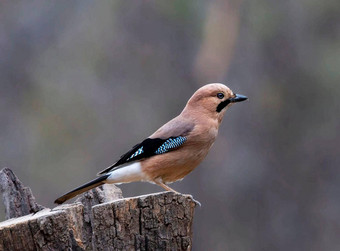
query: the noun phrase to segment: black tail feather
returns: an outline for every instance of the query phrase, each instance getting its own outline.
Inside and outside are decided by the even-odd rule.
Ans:
[[[105,174],[107,175],[103,175],[85,184],[67,193],[55,200],[54,203],[59,204],[61,204],[70,199],[82,193],[99,186],[105,183],[104,181],[111,175],[109,174]]]

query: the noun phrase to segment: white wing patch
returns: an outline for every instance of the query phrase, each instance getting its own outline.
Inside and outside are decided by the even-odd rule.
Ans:
[[[119,168],[108,173],[111,175],[107,178],[107,183],[126,183],[143,180],[144,176],[142,172],[141,165],[139,162],[135,162],[128,165]]]

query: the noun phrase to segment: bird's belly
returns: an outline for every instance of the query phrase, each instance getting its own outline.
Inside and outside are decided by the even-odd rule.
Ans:
[[[149,159],[143,160],[141,163],[143,172],[148,179],[148,181],[153,181],[157,179],[161,179],[165,183],[169,183],[177,181],[182,179],[188,174],[195,169],[204,158],[207,154],[207,151],[190,151],[186,152],[180,151],[174,151],[164,154],[155,156]]]
[[[174,170],[168,170],[161,174],[160,178],[161,178],[163,182],[167,184],[170,183],[180,180],[181,180],[198,166],[189,165],[184,165],[182,166],[177,166],[172,169]]]

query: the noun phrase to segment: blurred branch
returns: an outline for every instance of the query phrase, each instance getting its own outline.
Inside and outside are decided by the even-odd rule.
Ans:
[[[216,81],[221,81],[228,69],[239,30],[239,11],[242,0],[217,0],[212,2],[208,12],[203,34],[203,41],[199,52],[198,53],[194,67],[194,73],[199,81],[201,83]]]

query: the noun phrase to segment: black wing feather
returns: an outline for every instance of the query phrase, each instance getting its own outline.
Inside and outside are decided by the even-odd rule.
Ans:
[[[181,146],[186,140],[186,138],[181,136],[176,137],[171,137],[167,139],[153,138],[155,139],[147,138],[142,142],[136,145],[129,151],[123,155],[121,157],[116,163],[102,171],[97,174],[99,175],[104,174],[116,169],[120,168],[120,166],[127,163],[156,155],[165,153]]]

